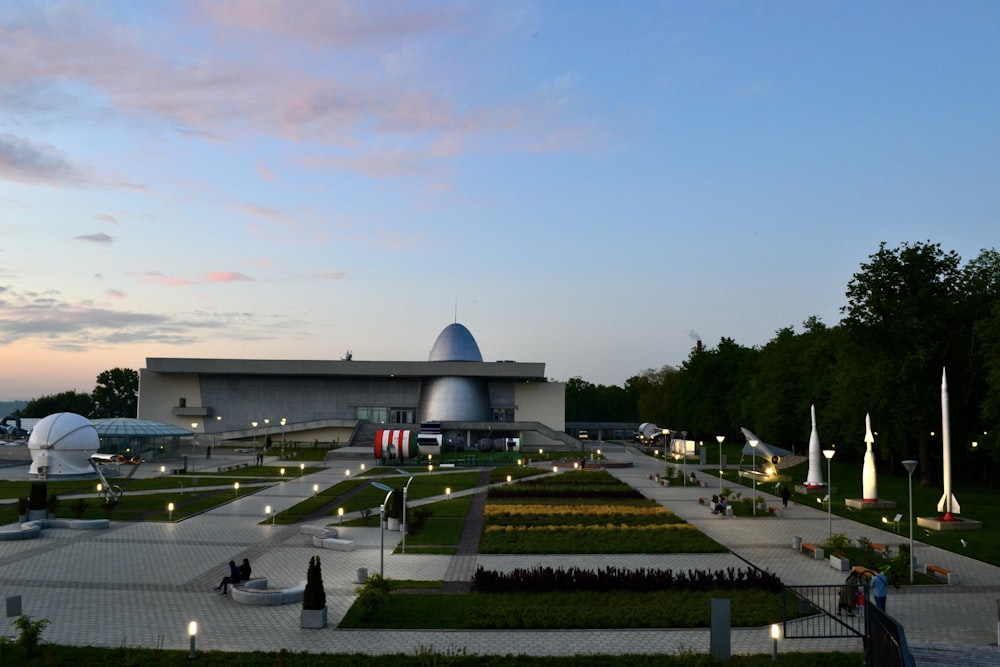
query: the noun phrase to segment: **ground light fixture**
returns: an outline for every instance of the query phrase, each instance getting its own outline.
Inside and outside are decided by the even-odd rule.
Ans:
[[[831,464],[835,451],[833,448],[822,450],[824,456],[827,460],[828,464],[828,472],[827,481],[829,494],[828,495],[828,526],[829,536],[832,536],[832,489]]]
[[[781,634],[781,628],[779,624],[776,623],[771,625],[770,630],[770,634],[772,641],[772,661],[777,661],[778,649],[778,644]]]
[[[342,525],[344,512],[344,508],[339,506],[338,510],[338,514],[339,524]]]
[[[305,473],[304,472],[305,465],[304,463],[300,463],[300,476]]]
[[[719,487],[720,489],[719,494],[721,499],[722,493],[723,483],[722,452],[722,445],[725,438],[724,435],[716,436],[719,446]]]
[[[167,507],[168,513],[168,520],[172,521],[172,515],[175,507],[173,502],[169,502]]]
[[[188,632],[190,639],[190,645],[189,658],[195,658],[196,654],[196,638],[198,630],[198,622],[191,620],[188,625]]]
[[[274,525],[274,515],[272,512],[272,508],[270,505],[266,505],[268,506],[265,506],[265,515],[266,517],[270,516],[272,519],[272,525]]]
[[[235,482],[234,485],[234,497],[238,495],[239,488],[240,486],[239,482]]]
[[[318,495],[319,488],[318,484],[314,484],[312,489],[314,494],[314,496]]]

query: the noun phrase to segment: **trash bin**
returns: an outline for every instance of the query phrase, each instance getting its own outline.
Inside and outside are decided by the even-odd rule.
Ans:
[[[797,551],[801,551],[802,540],[802,536],[793,536],[792,541],[792,548]]]
[[[368,572],[367,568],[362,567],[357,569],[357,583],[362,584],[366,583],[368,576]]]

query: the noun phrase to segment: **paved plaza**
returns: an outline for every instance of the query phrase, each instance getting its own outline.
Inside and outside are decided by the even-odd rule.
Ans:
[[[400,533],[385,532],[385,552],[380,555],[380,531],[376,528],[342,527],[340,536],[356,543],[354,552],[318,550],[297,526],[263,524],[265,505],[280,511],[311,495],[314,483],[326,488],[343,479],[345,468],[357,473],[360,459],[336,462],[326,470],[254,490],[242,490],[239,500],[178,523],[114,523],[108,530],[45,529],[37,539],[0,541],[0,597],[21,596],[24,614],[52,621],[42,639],[56,644],[188,649],[187,623],[198,621],[197,649],[228,651],[293,651],[378,654],[413,653],[423,650],[477,654],[528,654],[533,655],[707,653],[709,630],[450,631],[340,630],[335,627],[355,599],[359,568],[395,579],[444,580],[454,557],[438,555],[393,554]],[[747,562],[775,573],[788,585],[840,584],[844,575],[791,549],[793,535],[821,543],[828,535],[828,515],[812,507],[793,505],[783,518],[756,519],[714,516],[697,500],[715,489],[692,486],[661,486],[648,478],[661,464],[629,449],[602,448],[608,459],[634,463],[610,472],[666,506],[733,551],[729,554],[540,556],[477,556],[474,563],[493,570],[537,565],[559,566],[694,569],[746,568]],[[931,655],[940,648],[970,646],[976,655],[963,664],[1000,664],[997,642],[1000,569],[956,554],[917,544],[917,561],[935,563],[960,574],[961,585],[890,589],[888,612],[903,623],[916,655]],[[271,589],[293,586],[304,579],[310,556],[321,555],[331,627],[319,631],[299,628],[299,606],[244,606],[214,591],[231,560],[250,559],[255,576],[267,576]],[[771,642],[767,628],[733,629],[732,653],[771,653]],[[858,639],[783,640],[780,651],[861,651]],[[906,538],[834,516],[833,532],[896,545]],[[27,465],[3,470],[3,477],[27,476]],[[712,485],[718,478],[698,470],[699,477]],[[0,630],[10,638],[16,631],[5,622]]]

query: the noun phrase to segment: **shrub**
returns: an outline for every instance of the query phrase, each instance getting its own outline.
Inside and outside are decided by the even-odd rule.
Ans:
[[[59,501],[58,496],[55,494],[48,495],[46,508],[48,513],[52,515],[55,515],[58,509]]]
[[[393,518],[402,521],[403,505],[402,489],[395,488],[389,497],[388,503],[385,509],[386,515],[385,513],[386,518]]]
[[[45,510],[47,506],[47,483],[43,481],[31,482],[28,510]]]
[[[326,607],[326,600],[325,591],[323,587],[320,558],[317,556],[312,556],[308,564],[306,585],[303,596],[303,609],[310,610],[320,610]]]
[[[38,621],[32,621],[30,617],[25,615],[21,615],[14,621],[14,625],[20,632],[17,642],[24,651],[27,658],[32,658],[35,656],[40,640],[41,635],[46,626],[50,623],[47,619],[42,619]]]
[[[85,512],[88,507],[88,503],[82,498],[78,498],[70,507],[72,514],[77,518],[81,518]]]
[[[769,572],[753,568],[738,570],[732,567],[722,570],[711,571],[691,570],[679,572],[643,568],[632,570],[609,567],[596,571],[571,568],[567,570],[548,567],[521,568],[506,572],[488,571],[479,566],[473,578],[473,590],[482,593],[504,593],[525,592],[536,593],[559,592],[600,592],[627,591],[641,593],[657,591],[692,592],[746,590],[781,591],[782,583],[777,576]]]
[[[825,553],[832,553],[838,556],[843,554],[844,549],[851,546],[851,541],[844,533],[836,533],[829,536],[822,546]]]
[[[18,497],[18,516],[25,516],[30,505],[28,497]]]

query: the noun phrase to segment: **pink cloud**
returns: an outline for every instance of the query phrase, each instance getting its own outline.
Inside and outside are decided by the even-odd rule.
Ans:
[[[107,214],[100,214],[95,217],[96,219],[116,226],[120,224],[118,220],[114,216]]]
[[[156,271],[151,271],[135,274],[136,273],[127,274],[132,277],[136,277],[158,284],[171,287],[182,286],[188,286],[192,284],[189,280],[170,277]]]
[[[122,299],[126,298],[126,293],[122,291],[114,289],[109,289],[105,291],[106,296],[115,299]]]
[[[205,279],[210,282],[225,282],[248,281],[252,281],[252,278],[239,272],[211,272],[206,274]]]

